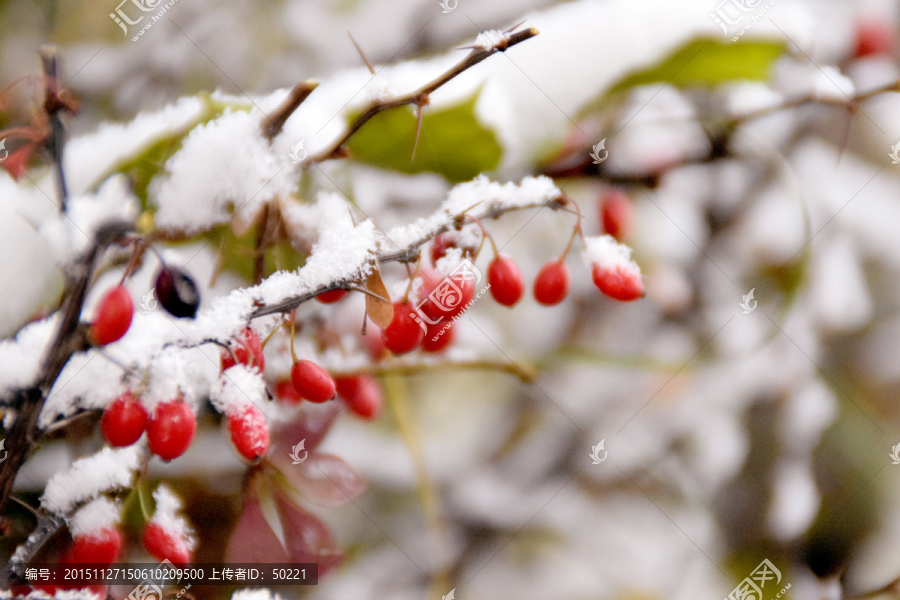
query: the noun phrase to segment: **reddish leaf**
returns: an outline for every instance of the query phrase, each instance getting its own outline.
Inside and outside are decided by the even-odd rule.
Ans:
[[[258,499],[254,498],[246,504],[242,515],[231,536],[226,553],[225,561],[231,563],[288,563],[288,556],[282,544],[264,516]]]
[[[0,165],[3,168],[8,171],[15,181],[19,181],[24,175],[28,161],[37,146],[31,143],[30,142],[9,153]],[[5,151],[0,150],[0,159],[5,153]]]
[[[269,456],[290,456],[293,446],[305,439],[304,448],[311,452],[319,445],[334,421],[337,413],[342,407],[340,403],[334,402],[319,404],[305,403],[302,411],[295,421],[278,427],[271,433],[271,443]]]
[[[309,454],[309,458],[300,464],[294,464],[290,456],[278,454],[270,459],[303,497],[316,504],[324,506],[340,506],[359,496],[365,489],[366,483],[349,464],[337,456],[321,453]]]
[[[291,562],[318,562],[319,578],[324,576],[342,561],[343,556],[337,547],[330,531],[325,524],[312,515],[304,511],[294,504],[286,495],[280,493],[276,494],[276,505],[282,524],[288,557]]]

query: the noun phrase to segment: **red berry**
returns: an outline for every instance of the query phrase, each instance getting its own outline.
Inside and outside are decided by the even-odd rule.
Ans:
[[[525,285],[520,269],[512,258],[500,255],[491,262],[488,269],[488,280],[491,294],[498,303],[505,306],[512,307],[519,301],[523,294]]]
[[[427,283],[423,290],[428,292],[428,299],[421,305],[420,310],[432,321],[451,319],[460,315],[467,309],[475,294],[475,281],[464,273],[459,273],[440,279],[432,289]]]
[[[317,301],[323,304],[330,304],[338,302],[344,298],[350,292],[347,290],[341,289],[337,289],[322,293],[315,297]]]
[[[294,387],[301,397],[315,403],[322,403],[332,399],[335,395],[335,383],[332,377],[323,369],[313,362],[308,360],[301,360],[294,364],[291,370],[291,380]]]
[[[640,272],[626,266],[620,265],[605,268],[595,264],[592,268],[592,279],[596,286],[606,295],[621,301],[632,301],[644,296],[644,287],[641,279]]]
[[[455,236],[448,233],[441,233],[433,238],[430,255],[432,264],[436,265],[438,261],[446,255],[448,249],[457,247]]]
[[[102,434],[109,444],[114,447],[122,447],[129,446],[138,440],[143,433],[147,425],[148,416],[146,411],[140,403],[127,391],[106,408],[101,419],[100,426]]]
[[[380,386],[374,378],[369,376],[352,376],[335,379],[335,383],[338,392],[352,412],[365,419],[374,419],[380,414],[383,406],[383,394]]]
[[[553,261],[546,264],[539,272],[534,283],[534,295],[536,300],[540,303],[544,305],[550,306],[558,304],[564,300],[568,294],[569,278],[569,273],[567,265],[558,261]]]
[[[248,327],[240,335],[236,340],[236,345],[232,349],[234,357],[227,351],[223,351],[221,355],[221,360],[222,370],[224,371],[238,363],[251,367],[256,366],[260,371],[264,371],[265,361],[264,354],[259,336],[254,330]],[[237,358],[237,363],[233,359]]]
[[[385,355],[387,351],[383,341],[381,331],[377,329],[370,323],[370,326],[364,338],[367,350],[372,359],[379,362]]]
[[[417,321],[418,317],[413,306],[406,302],[398,302],[393,304],[393,318],[388,327],[383,330],[381,335],[384,346],[394,354],[404,354],[414,350],[423,342],[425,331]]]
[[[895,35],[894,27],[889,22],[882,20],[876,20],[870,18],[859,23],[857,27],[855,57],[862,57],[876,55],[889,55],[893,47]]]
[[[179,536],[169,531],[162,525],[156,522],[150,522],[145,528],[143,534],[143,543],[148,553],[158,560],[162,561],[167,559],[175,565],[181,566],[191,563],[191,553],[185,541]]]
[[[100,300],[94,321],[90,326],[89,332],[90,338],[95,345],[107,345],[123,337],[128,330],[132,320],[134,309],[132,298],[124,286],[119,285],[108,291]]]
[[[188,449],[194,436],[196,425],[196,418],[188,405],[181,401],[176,400],[159,404],[156,408],[147,428],[148,443],[150,451],[164,460],[171,460],[180,456]]]
[[[618,189],[612,189],[603,197],[600,208],[602,231],[610,235],[619,241],[627,237],[630,230],[633,217],[633,210],[625,193]]]
[[[269,431],[264,414],[254,405],[243,405],[228,414],[228,424],[233,444],[240,454],[249,461],[256,461],[267,454],[270,440]]]
[[[282,380],[275,384],[275,396],[286,403],[297,404],[303,400],[302,396],[297,392],[292,382],[289,380]]]
[[[117,527],[107,527],[87,534],[75,536],[72,544],[62,557],[61,562],[66,563],[92,563],[108,565],[116,561],[119,555],[122,545],[122,539]]]
[[[430,353],[436,353],[442,351],[452,343],[455,337],[455,329],[449,321],[447,322],[441,322],[434,325],[429,325],[424,339],[422,345],[423,350]]]

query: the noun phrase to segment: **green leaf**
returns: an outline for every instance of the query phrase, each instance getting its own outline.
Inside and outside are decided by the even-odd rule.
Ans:
[[[422,128],[415,159],[412,159],[416,128],[416,113],[414,107],[406,106],[386,110],[373,117],[347,143],[354,159],[379,167],[406,173],[437,172],[453,182],[468,181],[483,172],[495,169],[500,161],[502,149],[494,133],[479,122],[474,111],[478,93],[460,104],[437,110],[424,109]]]
[[[762,41],[732,43],[710,38],[702,38],[691,41],[655,65],[643,70],[626,75],[605,92],[599,104],[603,105],[612,97],[638,86],[660,83],[667,83],[680,88],[704,87],[711,88],[724,83],[738,80],[765,81],[770,78],[774,62],[785,52],[783,43]]]
[[[113,167],[109,173],[98,179],[98,185],[114,172],[121,173],[128,175],[133,183],[135,193],[141,201],[142,210],[150,208],[148,204],[148,188],[151,180],[164,168],[165,164],[182,146],[184,138],[197,126],[207,123],[223,114],[228,107],[235,111],[249,111],[252,106],[248,105],[231,104],[205,96],[200,96],[205,104],[205,110],[197,119],[182,128],[146,147],[138,154],[128,158]]]
[[[243,235],[237,238],[228,222],[219,226],[202,236],[209,241],[210,247],[221,250],[222,270],[235,273],[249,281],[253,281],[254,276],[256,249],[256,242],[258,234],[257,227],[252,227]],[[304,265],[304,257],[294,249],[288,240],[281,239],[266,250],[264,265],[264,276],[267,277],[278,270],[294,270]]]

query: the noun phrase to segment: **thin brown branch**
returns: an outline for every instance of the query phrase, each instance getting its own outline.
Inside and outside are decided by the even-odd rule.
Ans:
[[[60,212],[65,212],[67,199],[67,188],[62,163],[65,138],[65,128],[59,114],[70,106],[65,102],[60,100],[58,94],[57,65],[57,55],[55,47],[43,47],[40,52],[45,85],[45,97],[43,109],[49,120],[51,131],[49,137],[45,140],[45,145],[52,159],[54,174],[56,180],[57,194]]]
[[[87,328],[79,320],[97,257],[110,245],[119,242],[133,227],[133,223],[121,222],[112,222],[100,228],[96,236],[96,244],[79,261],[67,279],[65,296],[60,310],[59,328],[44,358],[38,380],[29,388],[17,390],[10,402],[3,402],[16,408],[16,419],[7,439],[8,456],[0,471],[0,515],[5,510],[16,475],[43,435],[36,423],[46,398],[64,367],[73,354],[90,348],[86,333]]]
[[[288,313],[307,301],[325,292],[340,289],[348,289],[349,281],[336,281],[317,289],[289,298],[276,304],[261,306],[257,307],[250,315],[250,319],[278,313]],[[451,226],[445,225],[428,232],[405,248],[381,254],[376,257],[377,263],[398,262],[404,263],[415,262],[419,259],[419,249],[438,234],[449,230]],[[549,201],[513,206],[495,206],[488,203],[483,213],[474,216],[482,220],[496,218],[509,212],[526,209],[547,206],[553,209],[563,208],[563,195]],[[465,218],[467,211],[452,216],[452,221],[458,221]]]
[[[14,578],[24,581],[24,568],[37,554],[47,541],[51,538],[66,524],[62,516],[39,510],[36,528],[16,554],[17,560],[12,560],[0,570],[0,588],[8,589]]]
[[[450,361],[438,363],[397,365],[380,370],[378,375],[400,375],[404,376],[430,373],[435,371],[450,370],[479,370],[500,372],[514,376],[524,383],[528,384],[532,383],[535,377],[534,371],[530,369],[526,370],[519,365],[509,362],[500,362],[485,360],[473,360],[471,361]],[[335,373],[335,376],[355,375],[369,372],[364,370],[350,373]]]
[[[263,133],[266,138],[271,140],[281,132],[286,121],[296,110],[302,103],[319,85],[317,81],[313,80],[306,80],[295,85],[289,93],[287,97],[271,115],[264,120],[263,125]]]
[[[536,28],[529,28],[508,35],[499,43],[489,48],[475,48],[460,62],[430,82],[411,92],[391,99],[376,101],[369,105],[349,126],[344,134],[330,146],[308,159],[309,163],[321,162],[346,156],[344,146],[351,137],[369,120],[377,114],[390,108],[419,103],[426,97],[462,73],[498,52],[501,52],[538,34]]]

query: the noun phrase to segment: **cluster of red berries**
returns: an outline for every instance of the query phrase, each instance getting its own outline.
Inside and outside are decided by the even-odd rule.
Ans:
[[[146,430],[150,451],[164,460],[172,460],[184,454],[192,442],[196,427],[196,419],[190,407],[181,400],[176,400],[160,403],[150,417],[144,407],[130,392],[128,390],[105,409],[100,425],[102,434],[109,444],[114,447],[128,446],[136,442]]]
[[[380,414],[382,403],[381,391],[376,381],[360,387],[358,392],[351,393],[346,381],[354,378],[340,378],[336,380],[325,370],[311,360],[296,360],[291,368],[290,379],[278,382],[274,387],[275,396],[283,401],[296,404],[304,400],[315,403],[323,403],[333,399],[339,393],[351,411],[364,418],[371,419]],[[228,416],[232,442],[241,455],[251,461],[255,461],[267,454],[269,443],[269,434],[264,415],[253,405],[235,409]],[[258,334],[252,328],[245,328],[235,341],[233,349],[221,353],[222,372],[238,364],[264,371],[265,361],[262,344]],[[337,290],[339,298],[327,298],[326,303],[336,302],[347,294],[347,290]]]
[[[419,275],[423,283],[419,294],[426,299],[417,306],[407,298],[393,304],[394,315],[392,322],[381,332],[380,345],[370,341],[370,351],[376,359],[380,359],[383,347],[395,354],[406,354],[420,347],[427,352],[440,352],[453,341],[452,323],[471,305],[475,295],[474,280],[468,273],[455,273],[445,277],[427,268],[420,268]],[[511,257],[500,254],[495,247],[494,256],[488,267],[487,278],[491,295],[497,303],[509,307],[515,306],[525,294],[525,280],[519,267]],[[644,288],[638,271],[615,264],[595,263],[592,267],[592,280],[601,292],[619,301],[631,301],[644,296]],[[551,306],[561,303],[568,296],[570,275],[565,261],[568,249],[561,257],[544,265],[534,279],[533,292],[535,300],[542,305]],[[630,230],[632,211],[629,201],[623,192],[614,189],[603,200],[601,208],[601,229],[617,240],[623,239]],[[441,233],[433,239],[430,254],[432,264],[436,264],[452,248],[457,248],[466,256],[477,255],[477,250],[468,247],[458,248],[456,236],[451,233]]]

